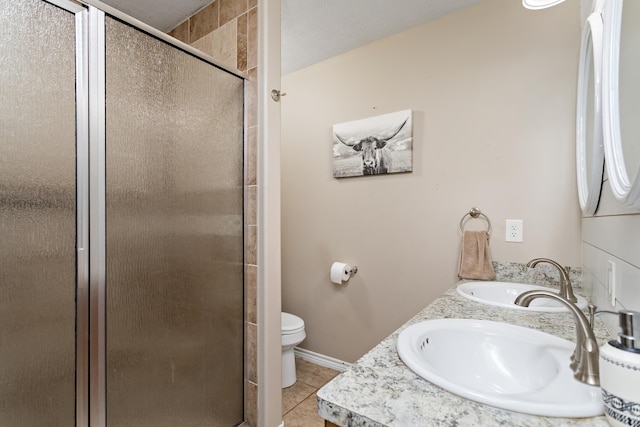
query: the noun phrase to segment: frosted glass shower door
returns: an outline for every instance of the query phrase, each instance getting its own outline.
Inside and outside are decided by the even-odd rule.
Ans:
[[[76,360],[76,169],[75,14],[39,0],[0,0],[0,425],[14,427],[29,426],[75,426],[76,402],[75,364]]]
[[[243,420],[243,83],[241,79],[114,19],[106,18],[106,381],[107,423],[109,427],[166,426],[233,426]]]

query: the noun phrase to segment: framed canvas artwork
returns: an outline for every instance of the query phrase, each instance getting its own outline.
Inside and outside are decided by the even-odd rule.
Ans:
[[[404,110],[360,120],[337,124],[333,125],[333,178],[412,172],[412,110]]]

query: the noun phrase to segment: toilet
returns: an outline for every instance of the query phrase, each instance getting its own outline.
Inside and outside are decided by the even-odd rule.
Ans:
[[[304,327],[304,321],[299,317],[289,313],[281,312],[281,319],[282,354],[282,388],[290,387],[297,382],[294,351],[294,347],[301,343],[305,339],[306,335]]]

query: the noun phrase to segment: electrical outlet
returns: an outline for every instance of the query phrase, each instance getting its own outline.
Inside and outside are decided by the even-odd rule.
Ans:
[[[506,219],[506,236],[505,241],[510,242],[523,242],[523,220],[519,219]]]
[[[611,306],[615,307],[616,301],[616,263],[610,260],[608,262],[608,294],[610,299],[609,301]]]

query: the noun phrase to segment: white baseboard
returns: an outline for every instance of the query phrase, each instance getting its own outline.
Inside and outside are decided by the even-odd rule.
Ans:
[[[301,348],[295,346],[294,351],[294,355],[302,359],[316,364],[322,366],[341,372],[346,371],[351,365],[351,363],[346,362],[324,355]]]

